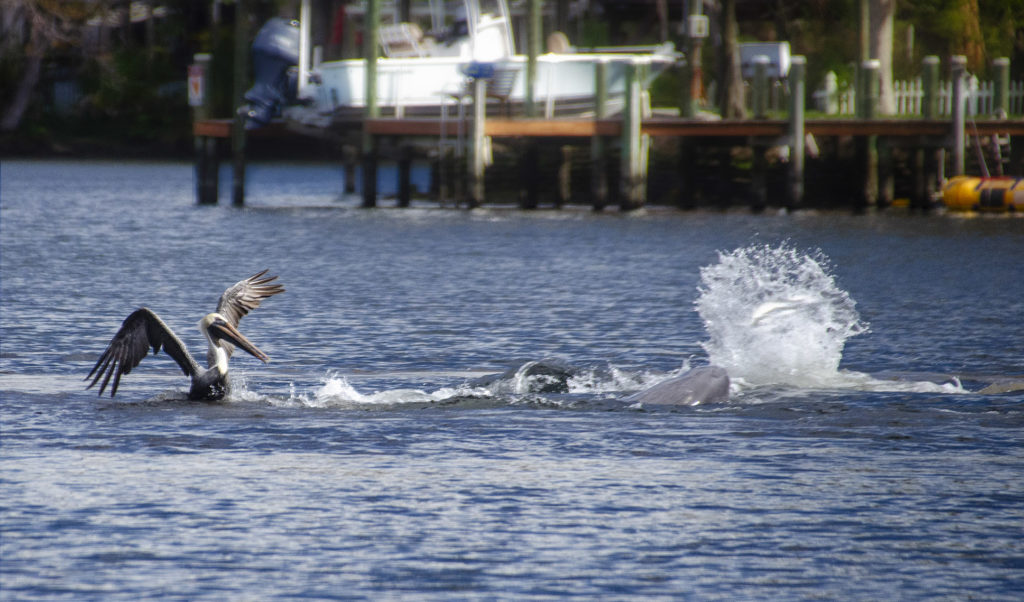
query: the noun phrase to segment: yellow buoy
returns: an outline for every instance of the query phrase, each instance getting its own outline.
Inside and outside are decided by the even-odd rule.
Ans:
[[[956,176],[949,180],[943,188],[943,202],[948,209],[958,211],[979,211],[990,212],[1013,211],[1024,211],[1024,178],[1002,177],[983,178],[966,176]]]

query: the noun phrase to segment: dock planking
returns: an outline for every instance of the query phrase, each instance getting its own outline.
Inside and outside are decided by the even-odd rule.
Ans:
[[[784,120],[721,120],[711,121],[669,118],[653,118],[642,121],[641,132],[654,137],[696,137],[700,138],[777,137],[786,135],[788,122]],[[595,136],[620,136],[622,125],[620,119],[532,119],[491,117],[485,122],[485,134],[492,137],[583,138]],[[951,132],[949,120],[925,119],[834,119],[809,119],[805,121],[805,132],[815,136],[871,136],[898,137],[945,136]],[[445,122],[439,119],[419,118],[376,118],[363,121],[367,133],[380,136],[438,137],[443,132],[449,136],[456,136],[460,130],[458,123],[450,119]],[[967,125],[968,133],[985,136],[998,135],[1024,136],[1024,119],[1007,120],[980,120]],[[233,121],[228,119],[212,119],[194,122],[193,133],[197,136],[227,138],[231,136]],[[274,124],[256,134],[267,136],[294,134],[283,125]],[[354,122],[351,127],[358,128],[360,124]]]

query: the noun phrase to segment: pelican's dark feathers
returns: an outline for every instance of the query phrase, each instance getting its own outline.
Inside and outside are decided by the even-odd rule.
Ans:
[[[136,310],[127,317],[86,378],[91,381],[87,389],[100,383],[99,394],[103,394],[109,384],[111,398],[117,392],[122,376],[129,374],[142,361],[151,347],[155,355],[162,347],[192,381],[189,397],[195,399],[219,399],[228,389],[227,362],[234,348],[233,342],[239,343],[246,351],[265,362],[269,358],[236,329],[240,319],[259,306],[261,301],[285,290],[280,284],[269,284],[278,277],[264,277],[268,270],[264,270],[229,287],[220,298],[216,313],[208,315],[199,325],[209,343],[208,368],[204,369],[198,364],[182,342],[171,329],[156,313],[145,307]]]

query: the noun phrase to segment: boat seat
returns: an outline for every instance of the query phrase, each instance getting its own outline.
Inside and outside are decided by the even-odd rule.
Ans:
[[[379,28],[379,40],[386,58],[426,57],[430,55],[433,39],[424,37],[421,28],[415,23],[402,22],[402,23],[384,25]]]
[[[560,31],[553,31],[548,37],[546,43],[548,53],[561,54],[575,53],[575,50],[570,43],[566,34]]]
[[[486,78],[487,82],[486,93],[487,99],[496,100],[503,108],[506,116],[510,116],[511,112],[509,104],[509,99],[522,66],[515,64],[502,65],[498,64],[490,77]],[[461,90],[450,95],[460,103],[467,98],[471,99],[473,94],[473,79],[467,78]]]

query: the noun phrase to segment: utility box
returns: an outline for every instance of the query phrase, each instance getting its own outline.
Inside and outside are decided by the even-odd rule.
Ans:
[[[782,79],[788,76],[790,65],[790,47],[788,42],[759,42],[755,43],[740,43],[741,72],[744,79],[750,79],[754,77],[755,66],[755,57],[765,55],[768,59],[768,65],[767,74],[769,78]]]

